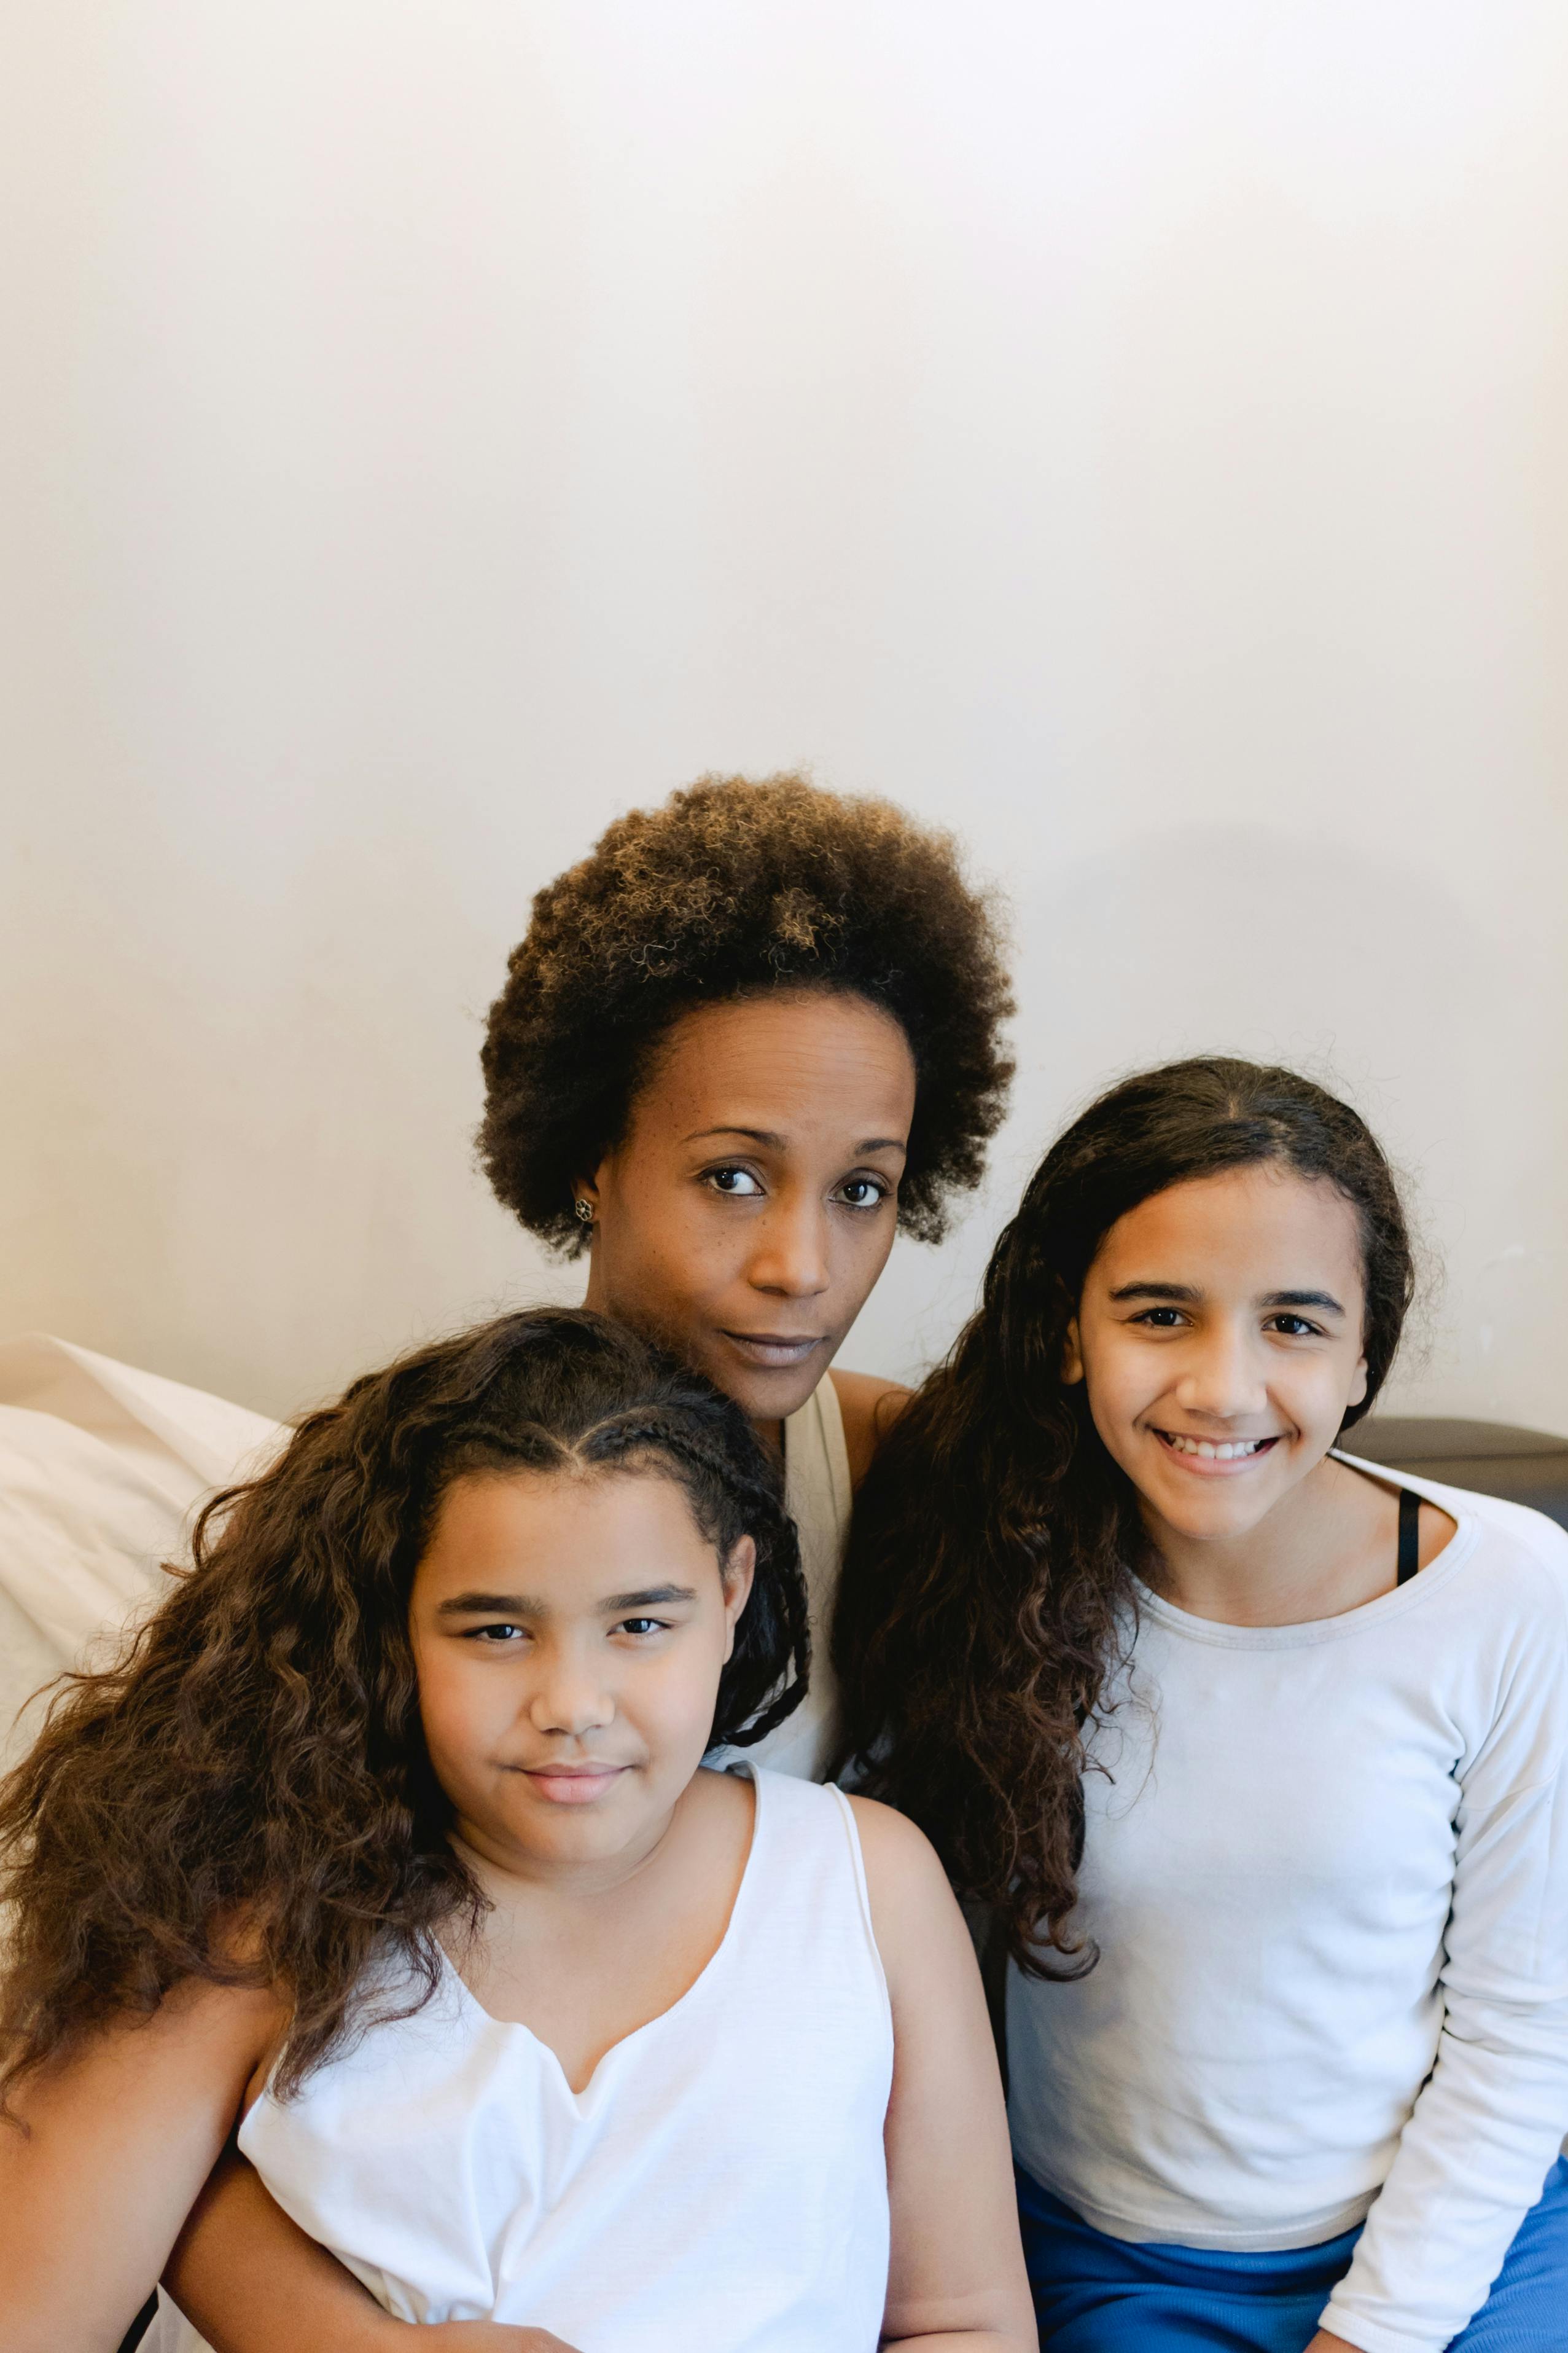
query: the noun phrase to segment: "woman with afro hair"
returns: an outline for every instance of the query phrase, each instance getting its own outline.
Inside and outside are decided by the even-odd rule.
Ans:
[[[585,859],[542,890],[488,1022],[480,1156],[499,1198],[549,1248],[588,1262],[584,1304],[660,1342],[741,1404],[781,1468],[808,1589],[810,1682],[805,1699],[746,1756],[784,1772],[819,1779],[830,1769],[837,1737],[826,1644],[853,1491],[907,1393],[892,1382],[829,1368],[902,1229],[933,1241],[944,1233],[952,1197],[975,1186],[1012,1076],[998,1034],[1012,1008],[993,911],[963,877],[953,843],[882,801],[828,794],[795,775],[761,780],[710,777],[611,824]],[[254,2175],[231,2157],[220,2165],[186,2232],[168,2284],[198,2308],[217,2353],[271,2353],[333,2344],[363,2301],[348,2276],[275,2208]],[[493,2332],[522,2351],[526,2332]]]
[[[654,1335],[741,1403],[784,1466],[789,1506],[801,1530],[816,1642],[811,1695],[768,1751],[773,1766],[819,1777],[828,1764],[834,1733],[825,1639],[854,1487],[905,1393],[894,1383],[828,1368],[885,1265],[897,1229],[940,1240],[953,1194],[974,1187],[1012,1076],[997,1034],[1012,1006],[991,910],[963,877],[952,843],[880,799],[839,797],[784,774],[759,782],[712,776],[611,825],[584,860],[542,890],[490,1018],[482,1058],[488,1094],[479,1152],[497,1196],[547,1246],[589,1261],[585,1304]]]

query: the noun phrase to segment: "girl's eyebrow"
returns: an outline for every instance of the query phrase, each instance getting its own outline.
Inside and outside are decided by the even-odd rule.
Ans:
[[[437,1615],[442,1617],[487,1613],[502,1613],[517,1617],[537,1616],[544,1613],[544,1605],[532,1597],[517,1594],[502,1594],[471,1591],[445,1599],[438,1605]]]
[[[1114,1303],[1141,1299],[1184,1303],[1195,1303],[1203,1295],[1194,1286],[1139,1281],[1118,1287],[1109,1294]],[[1323,1290],[1281,1290],[1260,1296],[1256,1305],[1271,1308],[1313,1308],[1342,1316],[1345,1311],[1341,1302]]]
[[[611,1597],[599,1606],[603,1614],[614,1614],[632,1609],[695,1601],[698,1598],[696,1588],[669,1584]]]
[[[512,1618],[547,1617],[549,1606],[535,1597],[521,1594],[502,1594],[471,1591],[444,1599],[437,1607],[437,1618],[486,1614],[503,1614]],[[697,1589],[670,1583],[610,1597],[597,1605],[600,1614],[611,1615],[635,1609],[693,1602],[698,1599]]]
[[[1201,1293],[1193,1286],[1163,1282],[1140,1281],[1124,1284],[1112,1291],[1110,1295],[1114,1303],[1141,1298],[1190,1303],[1199,1301]]]

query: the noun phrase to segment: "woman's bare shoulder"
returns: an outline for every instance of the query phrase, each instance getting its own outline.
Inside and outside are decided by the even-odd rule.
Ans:
[[[852,1486],[858,1488],[879,1447],[913,1393],[907,1386],[883,1377],[834,1368],[831,1375],[842,1415]]]

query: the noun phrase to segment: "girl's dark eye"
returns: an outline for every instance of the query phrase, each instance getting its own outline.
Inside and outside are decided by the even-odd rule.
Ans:
[[[639,1635],[650,1634],[663,1630],[663,1622],[650,1618],[636,1618],[622,1621],[622,1630]]]
[[[505,1643],[521,1637],[523,1630],[516,1625],[505,1622],[483,1626],[474,1630],[471,1638],[482,1643]]]
[[[751,1171],[739,1167],[723,1167],[708,1172],[707,1181],[725,1198],[753,1198],[761,1195],[761,1186]]]
[[[853,1178],[846,1181],[840,1188],[840,1195],[851,1208],[867,1208],[877,1207],[888,1197],[886,1188],[875,1180],[868,1178]]]
[[[1143,1312],[1134,1320],[1154,1328],[1167,1329],[1175,1327],[1181,1320],[1179,1311],[1170,1307],[1154,1307]]]
[[[1272,1319],[1273,1327],[1282,1332],[1285,1336],[1312,1336],[1317,1335],[1319,1327],[1299,1315],[1285,1314]]]

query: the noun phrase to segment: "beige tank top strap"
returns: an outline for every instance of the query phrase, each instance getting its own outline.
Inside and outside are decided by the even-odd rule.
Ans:
[[[816,1389],[784,1423],[785,1504],[798,1530],[809,1607],[812,1644],[811,1686],[801,1707],[748,1756],[788,1775],[819,1778],[830,1769],[835,1748],[837,1709],[830,1655],[832,1617],[852,1500],[848,1461],[837,1394],[829,1377],[825,1377]]]
[[[803,1563],[815,1624],[831,1613],[853,1500],[841,1409],[830,1374],[784,1424],[785,1502],[800,1535]]]

